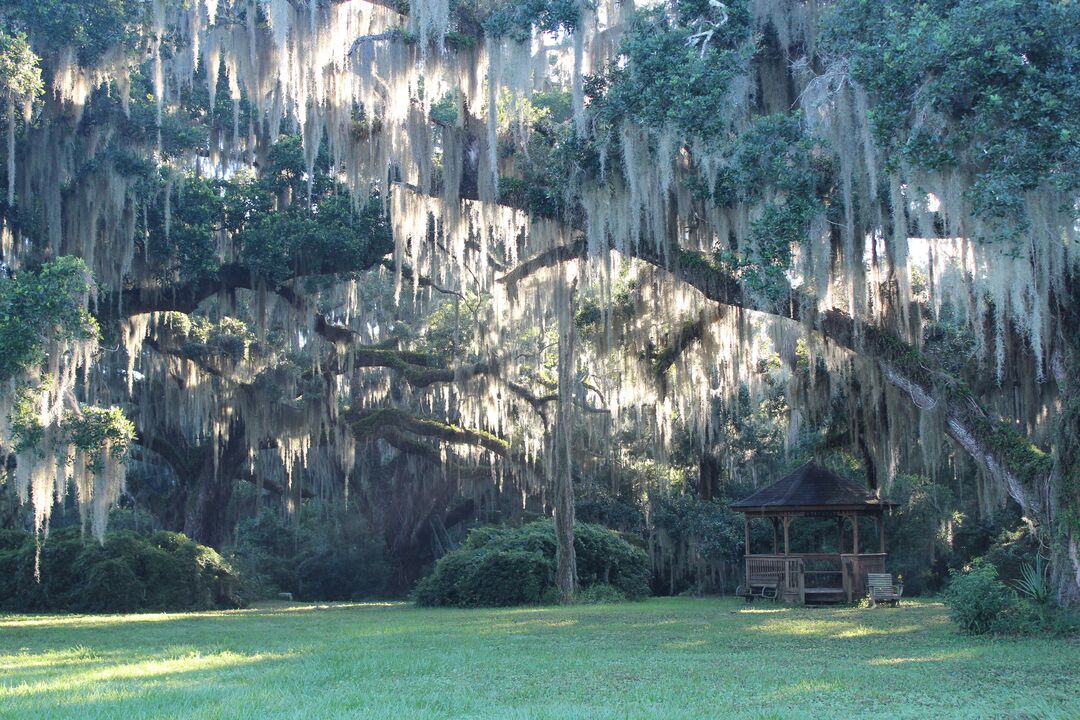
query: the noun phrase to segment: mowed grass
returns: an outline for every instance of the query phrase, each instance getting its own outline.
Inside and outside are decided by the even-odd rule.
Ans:
[[[966,637],[955,632],[940,604],[910,601],[897,609],[805,609],[714,599],[657,599],[635,604],[495,610],[431,610],[400,604],[278,605],[232,612],[109,616],[0,616],[0,717],[7,718],[542,718],[796,718],[879,717],[1080,718],[1080,644],[1062,639],[997,640]]]

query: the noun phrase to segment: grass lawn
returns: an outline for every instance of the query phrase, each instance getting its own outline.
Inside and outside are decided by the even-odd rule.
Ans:
[[[0,616],[0,717],[7,718],[408,718],[756,718],[913,717],[1080,718],[1080,643],[1060,640],[996,640],[966,637],[954,631],[939,603],[909,602],[897,609],[800,609],[763,605],[748,607],[735,600],[656,599],[636,604],[499,610],[428,610],[403,604],[277,605],[232,612],[111,616]]]

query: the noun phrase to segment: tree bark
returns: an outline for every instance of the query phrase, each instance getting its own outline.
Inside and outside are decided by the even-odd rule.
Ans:
[[[556,553],[556,581],[560,602],[567,604],[573,602],[577,587],[577,573],[574,540],[575,507],[572,470],[573,396],[575,385],[575,361],[574,302],[575,286],[567,282],[566,277],[561,275],[559,289],[559,338],[558,399],[553,441],[554,447],[554,515],[553,519],[557,542]]]
[[[237,471],[246,454],[242,429],[236,428],[215,460],[213,449],[206,453],[194,482],[196,490],[185,521],[184,534],[201,544],[220,549],[227,535],[228,515]]]

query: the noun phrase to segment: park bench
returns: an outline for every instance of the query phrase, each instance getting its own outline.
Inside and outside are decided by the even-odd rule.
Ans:
[[[758,598],[776,600],[778,596],[778,591],[780,584],[780,575],[776,573],[751,574],[748,584],[740,586],[735,593],[744,597],[748,604]]]
[[[867,578],[870,602],[871,606],[875,606],[879,603],[890,603],[893,607],[897,606],[902,595],[903,585],[894,584],[892,575],[888,573],[868,573]]]

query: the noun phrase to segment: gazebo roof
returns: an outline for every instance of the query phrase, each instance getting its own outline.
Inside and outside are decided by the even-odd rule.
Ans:
[[[865,488],[811,461],[801,466],[788,475],[741,500],[730,504],[732,509],[746,513],[778,514],[785,512],[849,512],[878,513],[893,504],[880,498]]]

